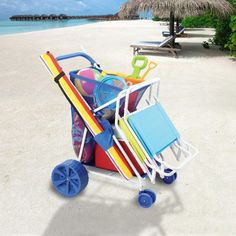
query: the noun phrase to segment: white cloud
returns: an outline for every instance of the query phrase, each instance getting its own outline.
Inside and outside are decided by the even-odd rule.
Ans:
[[[30,10],[31,8],[31,6],[27,5],[29,4],[23,3],[20,5],[20,9],[18,9],[22,12],[26,12]]]
[[[77,4],[82,7],[86,8],[87,7],[87,3],[86,5],[83,1],[77,1]]]
[[[115,1],[107,0],[0,0],[0,17],[8,17],[12,15],[23,14],[49,14],[53,13],[56,14],[65,13],[69,15],[75,15],[104,14],[113,13],[117,12],[121,3],[127,0],[113,0]]]
[[[10,9],[17,9],[17,1],[13,1],[1,0],[0,5],[1,8]]]

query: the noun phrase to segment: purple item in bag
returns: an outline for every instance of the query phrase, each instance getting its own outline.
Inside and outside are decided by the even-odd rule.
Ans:
[[[72,137],[73,147],[75,152],[77,156],[79,156],[83,135],[85,127],[85,125],[81,117],[77,113],[73,107],[72,108]],[[81,162],[84,163],[88,163],[92,161],[93,159],[95,141],[94,141],[93,137],[89,131],[88,130],[87,134],[84,147],[83,153],[81,158]]]

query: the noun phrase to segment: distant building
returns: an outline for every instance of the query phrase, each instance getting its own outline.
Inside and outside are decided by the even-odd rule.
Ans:
[[[15,21],[35,21],[52,20],[65,20],[70,18],[70,17],[64,14],[56,15],[57,14],[52,14],[48,15],[44,14],[40,15],[36,14],[34,15],[14,15],[10,17],[10,20]]]
[[[103,15],[99,15],[75,16],[68,16],[64,14],[58,14],[60,15],[52,14],[48,15],[46,14],[38,15],[40,14],[30,15],[14,15],[9,18],[10,20],[15,21],[38,21],[59,20],[79,19],[101,20],[120,20],[118,13],[116,14]],[[135,15],[133,16],[131,16],[130,19],[136,19],[139,17]]]

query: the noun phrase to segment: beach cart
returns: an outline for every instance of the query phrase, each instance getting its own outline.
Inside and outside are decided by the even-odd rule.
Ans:
[[[66,197],[73,197],[79,194],[87,185],[89,180],[88,172],[103,176],[107,179],[115,180],[118,173],[127,181],[135,185],[138,190],[138,202],[141,207],[148,208],[156,201],[156,194],[152,190],[144,188],[144,179],[149,179],[154,185],[158,176],[167,184],[173,183],[177,177],[177,171],[181,169],[196,156],[197,152],[195,147],[183,140],[165,111],[158,99],[160,81],[158,78],[146,80],[138,76],[140,71],[135,66],[136,72],[131,77],[120,73],[110,73],[103,70],[90,55],[81,52],[55,57],[48,51],[40,57],[51,74],[52,80],[56,82],[71,105],[72,113],[72,128],[73,146],[78,160],[68,160],[55,167],[51,176],[53,185],[56,191]],[[84,58],[90,63],[89,67],[72,71],[66,74],[59,65],[60,61],[76,58]],[[139,57],[133,60],[142,62],[140,68],[144,68],[147,63],[147,58]]]

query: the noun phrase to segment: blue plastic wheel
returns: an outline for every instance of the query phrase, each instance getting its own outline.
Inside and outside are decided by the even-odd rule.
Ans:
[[[55,167],[52,173],[51,177],[52,183],[56,191],[62,195],[66,197],[73,197],[77,195],[87,186],[88,182],[88,173],[86,169],[79,161],[73,160],[68,160]]]
[[[152,206],[153,202],[153,200],[151,195],[142,191],[141,191],[138,196],[138,202],[141,207],[146,208],[150,208]]]
[[[164,183],[168,184],[172,184],[177,178],[177,173],[172,174],[174,175],[169,176],[165,176],[163,179]],[[170,169],[166,169],[165,172],[168,173],[172,172],[174,170]]]
[[[145,193],[151,196],[152,198],[153,203],[155,203],[156,199],[156,193],[153,191],[149,189],[146,189],[140,192],[141,193]]]

